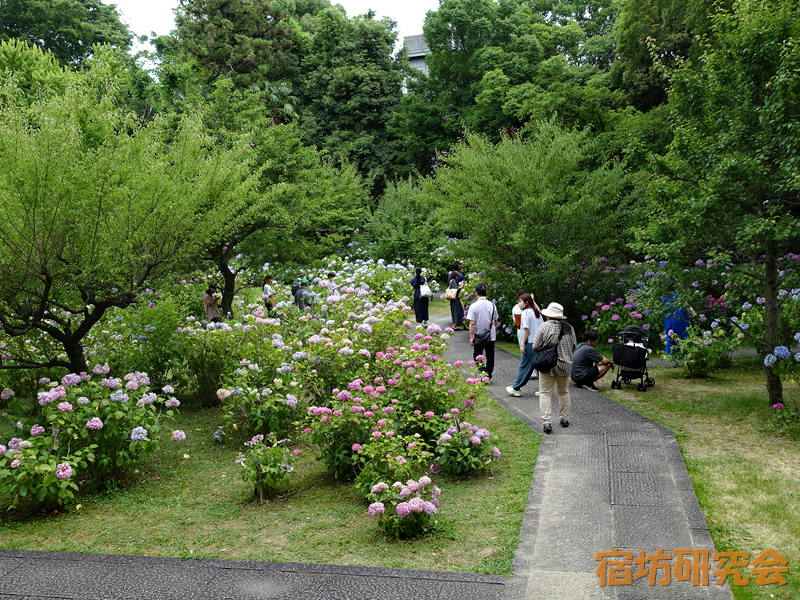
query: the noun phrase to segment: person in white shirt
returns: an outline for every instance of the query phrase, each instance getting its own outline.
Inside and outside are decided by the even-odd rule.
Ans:
[[[521,396],[520,390],[527,382],[531,374],[533,357],[532,344],[536,331],[543,322],[540,312],[531,294],[522,293],[519,297],[517,305],[521,312],[518,336],[521,355],[517,378],[514,384],[505,388],[509,394],[517,397]]]
[[[485,363],[480,368],[491,380],[494,366],[494,354],[497,328],[499,324],[496,306],[486,298],[487,288],[485,283],[479,283],[475,289],[478,299],[471,304],[466,318],[470,321],[469,327],[470,335],[470,343],[473,347],[473,359],[480,355],[484,355]]]
[[[276,301],[274,297],[275,293],[272,287],[273,278],[270,274],[266,274],[263,282],[262,299],[264,300],[268,315],[272,313],[272,308],[276,305]]]
[[[328,296],[336,294],[345,284],[336,285],[335,281],[336,273],[334,272],[329,272],[327,275],[327,280],[321,285],[328,289]]]

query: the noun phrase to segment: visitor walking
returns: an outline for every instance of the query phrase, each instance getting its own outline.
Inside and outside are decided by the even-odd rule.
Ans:
[[[556,345],[558,359],[555,367],[546,372],[540,372],[540,410],[544,432],[548,434],[552,432],[551,419],[551,405],[553,388],[557,387],[560,404],[559,416],[561,427],[569,427],[570,403],[568,380],[572,365],[572,356],[576,346],[576,339],[574,330],[571,325],[567,322],[561,305],[553,302],[540,313],[549,319],[538,328],[533,341],[532,350],[536,353],[549,346]]]
[[[470,343],[473,347],[473,358],[477,361],[477,357],[483,355],[485,362],[478,368],[486,373],[491,381],[494,365],[494,356],[496,336],[496,331],[499,324],[496,306],[486,298],[487,288],[485,283],[480,283],[475,287],[475,292],[478,297],[470,306],[467,317],[469,321]]]
[[[206,317],[209,322],[217,323],[221,323],[222,319],[220,313],[218,303],[219,298],[216,294],[218,290],[217,286],[211,283],[203,296],[202,300]]]
[[[518,339],[521,354],[517,377],[515,383],[505,389],[511,395],[517,397],[521,396],[520,390],[528,381],[533,370],[533,353],[532,346],[535,335],[543,321],[541,314],[531,294],[522,292],[518,299],[517,305],[520,315],[520,324],[518,330]]]
[[[415,271],[415,276],[410,282],[413,292],[413,300],[416,323],[426,325],[429,317],[428,307],[429,303],[429,298],[420,294],[420,288],[427,280],[422,274],[422,269],[417,267]]]
[[[461,283],[464,279],[462,274],[459,281],[459,272],[455,267],[450,273],[448,283],[448,289],[453,289],[457,290],[455,299],[451,299],[450,302],[451,317],[453,325],[452,326],[454,330],[463,326],[464,316],[464,309],[461,297]]]

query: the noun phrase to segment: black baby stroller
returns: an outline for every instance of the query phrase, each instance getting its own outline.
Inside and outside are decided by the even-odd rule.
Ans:
[[[616,380],[611,381],[611,388],[621,389],[622,384],[631,384],[633,380],[638,379],[637,391],[646,391],[647,387],[655,386],[655,380],[649,377],[647,369],[647,361],[649,350],[649,338],[645,330],[636,325],[631,325],[617,335],[617,342],[612,347],[613,361],[617,368]]]

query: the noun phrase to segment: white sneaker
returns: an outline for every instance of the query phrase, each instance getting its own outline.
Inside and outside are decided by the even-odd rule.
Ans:
[[[535,394],[536,396],[540,396],[542,394],[538,391],[536,391]]]
[[[521,391],[517,390],[511,386],[507,386],[506,389],[507,393],[512,396],[517,397],[521,397]]]

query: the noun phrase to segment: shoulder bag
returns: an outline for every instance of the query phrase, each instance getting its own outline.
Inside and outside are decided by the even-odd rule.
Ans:
[[[422,283],[419,287],[420,294],[420,298],[433,298],[433,293],[431,289],[427,283]]]
[[[539,351],[534,353],[532,361],[533,368],[540,372],[544,372],[549,371],[557,366],[558,358],[558,345],[564,334],[564,327],[560,323],[560,333],[558,337],[558,341],[554,344],[543,348]]]
[[[445,299],[449,301],[453,301],[457,300],[459,296],[460,289],[457,285],[456,287],[448,287],[445,292]]]

